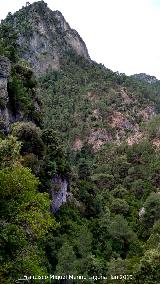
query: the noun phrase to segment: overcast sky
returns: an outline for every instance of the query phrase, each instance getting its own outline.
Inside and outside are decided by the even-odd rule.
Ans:
[[[77,30],[87,45],[91,58],[99,63],[103,63],[107,68],[124,73],[128,75],[141,72],[153,75],[160,79],[160,0],[46,0],[49,7],[53,10],[60,10],[71,27]],[[8,12],[13,12],[20,9],[27,2],[22,0],[0,0],[0,19],[4,19]],[[32,3],[35,1],[30,1],[28,2]]]

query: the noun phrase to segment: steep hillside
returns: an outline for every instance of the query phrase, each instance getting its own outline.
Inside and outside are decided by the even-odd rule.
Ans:
[[[50,10],[44,1],[38,1],[23,8],[14,14],[9,14],[0,26],[0,224],[2,229],[0,233],[0,283],[9,284],[26,282],[33,283],[87,283],[110,284],[108,283],[158,284],[160,277],[160,116],[160,82],[153,76],[139,74],[128,77],[124,74],[116,73],[91,60],[85,44],[76,31],[72,30],[60,12]]]
[[[107,143],[113,142],[118,144],[126,140],[130,144],[137,142],[143,138],[149,136],[144,125],[157,115],[160,109],[160,95],[159,88],[160,84],[158,80],[154,85],[128,77],[123,74],[114,73],[103,66],[93,62],[89,62],[73,53],[69,53],[63,61],[62,67],[60,71],[51,72],[43,76],[39,79],[41,86],[40,96],[44,104],[45,113],[44,120],[44,127],[48,126],[59,130],[62,134],[66,143],[74,149],[80,150],[85,143],[91,144],[93,148],[96,152],[103,145]]]
[[[48,8],[46,3],[42,1],[38,1],[31,5],[28,4],[25,8],[23,8],[14,14],[13,16],[9,14],[5,21],[1,22],[5,25],[9,25],[16,31],[18,36],[17,43],[19,46],[19,56],[27,61],[31,66],[35,72],[39,75],[53,69],[55,70],[59,70],[61,66],[61,59],[66,55],[66,51],[73,50],[78,54],[89,60],[88,52],[85,44],[79,35],[75,30],[71,29],[69,25],[65,20],[62,14],[58,11],[52,11]]]
[[[109,142],[120,143],[125,140],[130,144],[137,142],[148,135],[145,127],[144,132],[144,124],[157,114],[160,109],[160,83],[155,77],[144,74],[139,74],[128,77],[123,74],[114,73],[103,66],[91,61],[85,44],[76,31],[72,30],[59,11],[51,11],[43,1],[39,1],[30,5],[29,3],[24,7],[13,15],[9,14],[6,19],[2,22],[2,34],[7,42],[6,33],[3,31],[8,31],[13,42],[12,44],[15,48],[17,58],[13,56],[13,50],[11,49],[10,54],[12,60],[18,62],[18,64],[32,68],[39,77],[39,97],[43,103],[44,112],[43,127],[50,127],[55,130],[59,130],[65,142],[74,149],[79,149],[86,143],[91,145],[96,152],[103,145]]]

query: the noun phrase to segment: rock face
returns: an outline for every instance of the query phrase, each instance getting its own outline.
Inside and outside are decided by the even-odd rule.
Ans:
[[[43,74],[50,70],[56,70],[60,69],[61,62],[61,58],[65,56],[66,52],[73,51],[77,54],[84,57],[84,58],[89,59],[88,51],[85,44],[79,35],[75,30],[71,29],[69,25],[65,20],[62,14],[58,11],[52,11],[48,8],[46,3],[42,1],[39,1],[25,7],[24,7],[9,18],[5,20],[10,22],[18,32],[18,41],[20,48],[20,56],[31,64],[31,66],[37,75]]]
[[[144,73],[138,73],[140,74],[135,74],[131,76],[133,78],[140,81],[144,81],[150,84],[153,84],[159,81],[157,79],[155,76],[151,76]]]
[[[9,74],[10,76],[11,66],[10,62],[7,58],[3,57],[0,57],[0,128],[4,133],[8,131],[9,123],[9,114],[7,106],[9,99],[7,89],[7,85]]]
[[[51,190],[52,200],[52,212],[55,213],[58,211],[62,204],[66,203],[67,199],[67,194],[68,184],[67,180],[60,178],[62,177],[57,176],[53,178],[52,179],[52,186]]]
[[[146,208],[142,207],[139,212],[139,218],[142,218],[145,214],[145,209]]]

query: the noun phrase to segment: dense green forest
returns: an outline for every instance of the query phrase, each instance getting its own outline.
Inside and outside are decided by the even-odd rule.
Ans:
[[[0,240],[0,284],[25,283],[17,280],[26,277],[41,277],[41,280],[31,278],[28,283],[111,283],[158,284],[160,277],[160,113],[160,84],[158,80],[152,84],[136,78],[113,72],[102,65],[84,58],[71,49],[66,50],[60,58],[61,68],[57,70],[50,70],[46,73],[37,77],[26,60],[20,58],[20,48],[17,40],[19,32],[11,25],[14,16],[9,14],[6,20],[1,22],[0,31],[0,61],[8,58],[11,64],[11,69],[7,84],[8,102],[6,103],[0,89],[0,115],[6,108],[12,118],[9,124],[9,129],[5,130],[5,120],[0,117],[0,221],[1,225]],[[53,184],[55,177],[68,182],[67,200],[55,213],[52,209],[52,192],[60,189]],[[74,275],[75,279],[56,280],[50,279],[50,275],[58,275],[62,277],[69,275]],[[137,134],[139,138],[135,143],[129,143],[130,139]],[[24,8],[19,15],[18,29],[23,15]],[[23,22],[22,28],[24,34],[27,23]],[[82,280],[77,280],[75,276],[83,276]],[[117,116],[118,122],[113,119]]]

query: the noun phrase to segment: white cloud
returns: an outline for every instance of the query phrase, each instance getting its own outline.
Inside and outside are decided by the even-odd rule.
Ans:
[[[75,0],[46,0],[50,8],[54,10],[59,9],[71,26],[76,29],[85,41],[92,59],[102,63],[107,67],[115,71],[123,72],[129,74],[144,72],[152,75],[156,75],[160,80],[160,39],[159,35],[160,17],[160,1],[154,0]],[[12,1],[6,0],[0,4],[0,18],[4,18],[8,11],[12,12],[20,8],[27,1],[20,0]]]

